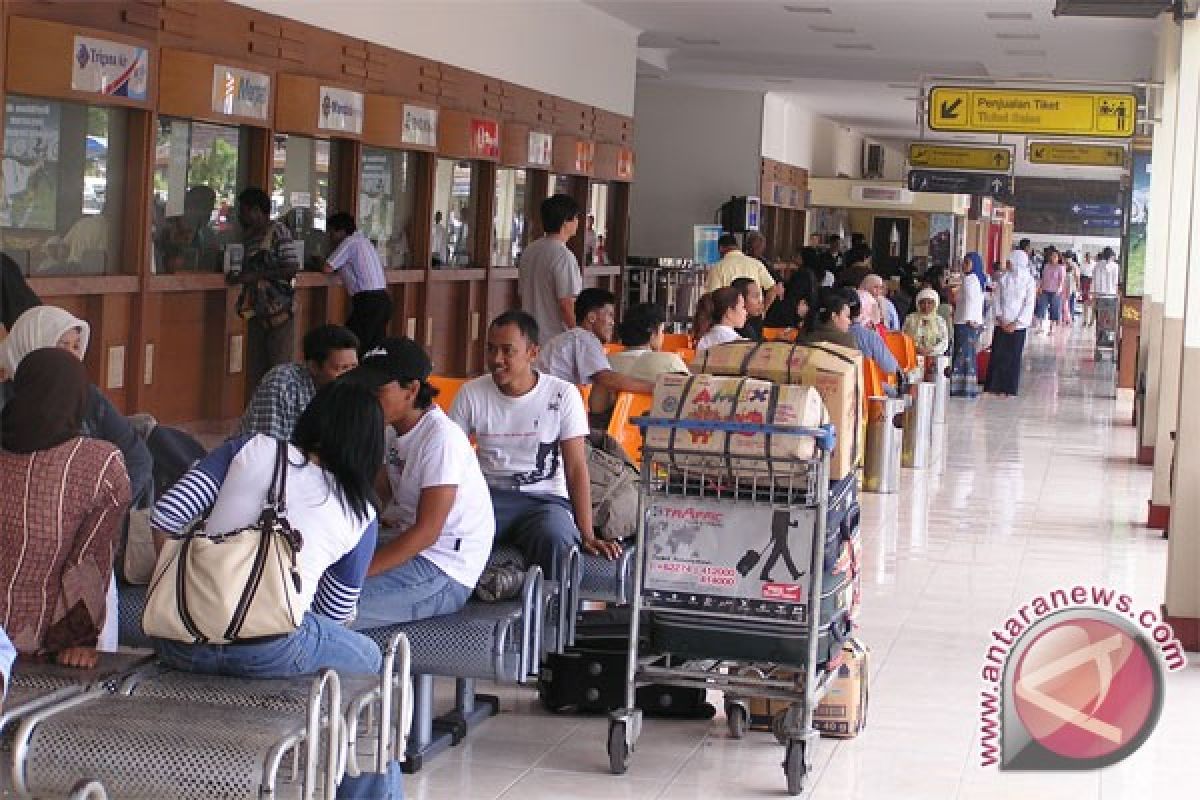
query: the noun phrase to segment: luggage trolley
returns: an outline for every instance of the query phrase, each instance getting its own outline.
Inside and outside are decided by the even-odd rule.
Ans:
[[[1095,304],[1096,334],[1094,360],[1099,363],[1103,351],[1107,351],[1115,361],[1119,307],[1119,297],[1115,295],[1093,295],[1093,300]]]
[[[636,685],[650,683],[723,690],[792,702],[779,731],[786,748],[783,764],[789,794],[799,794],[811,765],[811,749],[819,735],[813,726],[813,713],[826,688],[829,673],[817,669],[821,652],[839,647],[820,612],[829,490],[829,458],[835,442],[834,429],[702,420],[682,420],[642,417],[634,421],[644,430],[666,427],[674,437],[689,432],[806,436],[816,444],[806,460],[724,455],[724,466],[713,468],[672,463],[667,450],[644,445],[624,708],[611,713],[607,744],[612,773],[623,774],[639,737],[642,715],[635,705]],[[795,667],[803,673],[803,681],[773,679],[742,668],[764,662]],[[666,656],[666,667],[651,663]],[[643,636],[647,653],[638,652]]]

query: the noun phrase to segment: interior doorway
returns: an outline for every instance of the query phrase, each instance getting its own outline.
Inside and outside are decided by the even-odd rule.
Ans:
[[[911,221],[906,217],[875,216],[873,223],[872,246],[873,264],[877,270],[886,266],[891,266],[896,258],[901,263],[906,263],[910,256],[910,233]]]

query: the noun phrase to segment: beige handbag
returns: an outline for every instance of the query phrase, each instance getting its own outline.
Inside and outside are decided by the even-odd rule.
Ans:
[[[148,636],[195,644],[229,644],[288,634],[298,629],[303,613],[298,599],[303,584],[296,565],[296,555],[302,547],[302,535],[291,527],[286,517],[287,444],[281,441],[278,446],[272,481],[265,504],[257,523],[226,534],[208,535],[204,518],[180,536],[168,539],[158,557],[143,617],[143,629]]]

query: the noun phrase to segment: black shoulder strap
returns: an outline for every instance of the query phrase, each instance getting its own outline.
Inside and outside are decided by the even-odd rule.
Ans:
[[[278,439],[276,456],[271,483],[267,497],[267,505],[275,510],[277,516],[282,517],[286,516],[286,488],[288,465],[288,443]]]

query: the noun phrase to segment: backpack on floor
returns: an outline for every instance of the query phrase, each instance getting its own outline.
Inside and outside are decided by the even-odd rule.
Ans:
[[[628,459],[623,450],[613,437],[602,431],[593,431],[586,439],[593,514],[593,526],[597,538],[613,541],[625,539],[636,535],[637,521],[639,472]]]

